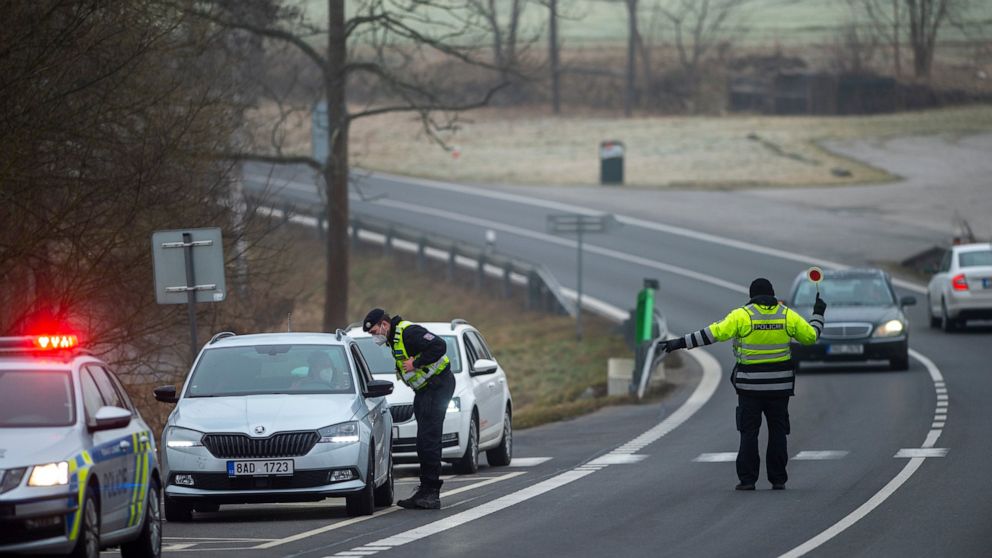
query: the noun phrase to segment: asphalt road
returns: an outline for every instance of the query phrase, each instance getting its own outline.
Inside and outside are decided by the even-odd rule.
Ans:
[[[756,493],[736,493],[733,457],[738,442],[733,419],[736,398],[725,377],[733,362],[728,345],[690,352],[699,362],[663,404],[608,409],[587,417],[517,433],[516,457],[549,458],[523,467],[483,468],[478,475],[448,479],[441,512],[416,512],[392,508],[358,520],[347,519],[342,502],[226,508],[215,514],[199,514],[192,524],[166,524],[166,555],[188,552],[222,555],[240,549],[252,556],[496,556],[754,556],[807,555],[814,556],[988,556],[992,547],[992,483],[985,476],[992,454],[988,433],[991,384],[987,345],[992,328],[978,327],[951,336],[928,329],[922,305],[911,308],[913,360],[907,373],[874,368],[802,373],[791,406],[790,481],[786,492],[771,491],[763,478]],[[757,275],[767,276],[783,293],[797,272],[827,256],[852,265],[863,260],[796,251],[798,239],[786,229],[762,244],[794,251],[785,253],[630,219],[620,219],[620,225],[605,234],[586,237],[584,288],[588,294],[619,308],[630,308],[645,276],[660,279],[659,300],[673,332],[702,328],[745,300],[747,284]],[[432,229],[448,236],[482,241],[488,228],[497,231],[497,251],[547,265],[566,287],[575,287],[575,240],[545,233],[546,214],[567,211],[597,212],[596,206],[581,209],[500,192],[376,175],[360,179],[363,196],[386,195],[371,202],[353,198],[352,212],[364,217]],[[307,170],[278,169],[273,182],[280,196],[315,200]],[[398,489],[400,498],[415,488],[412,471],[403,469]],[[246,167],[246,188],[260,175],[269,175],[262,168]],[[700,223],[705,223],[708,207],[695,208]]]

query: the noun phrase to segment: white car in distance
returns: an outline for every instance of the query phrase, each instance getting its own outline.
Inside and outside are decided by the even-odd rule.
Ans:
[[[964,326],[968,319],[992,319],[992,243],[973,243],[953,246],[946,251],[940,264],[928,285],[927,302],[931,327],[939,327],[945,331],[952,331]]]
[[[478,330],[464,320],[456,319],[448,323],[440,322],[418,323],[432,333],[441,336],[448,346],[447,352],[456,384],[444,423],[442,439],[442,460],[453,464],[456,473],[469,474],[477,472],[479,465],[479,452],[485,450],[487,462],[492,466],[508,466],[512,459],[512,402],[505,373],[493,356],[486,342]],[[370,335],[362,331],[359,323],[349,326],[348,335],[355,340],[366,359],[376,379],[394,381],[394,392],[387,397],[393,417],[393,458],[396,463],[413,463],[417,462],[416,445],[417,423],[413,416],[414,391],[395,378],[395,364],[389,348],[375,345]]]

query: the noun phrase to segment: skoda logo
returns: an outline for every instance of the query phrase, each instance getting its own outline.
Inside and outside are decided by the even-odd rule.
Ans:
[[[260,425],[254,427],[254,432],[256,435],[260,435],[264,434],[266,430],[264,426]]]

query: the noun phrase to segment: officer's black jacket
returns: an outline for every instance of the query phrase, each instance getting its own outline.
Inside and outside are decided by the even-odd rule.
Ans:
[[[413,365],[417,368],[431,364],[441,359],[447,351],[447,345],[441,337],[433,334],[423,327],[416,324],[410,324],[403,332],[403,342],[408,354],[415,359]],[[391,326],[388,341],[389,347],[392,348],[397,325],[404,320],[401,316],[395,316],[390,320]]]

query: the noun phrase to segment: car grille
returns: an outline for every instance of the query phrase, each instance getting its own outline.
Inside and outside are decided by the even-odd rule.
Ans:
[[[281,433],[265,438],[252,438],[243,434],[207,434],[203,439],[204,446],[217,458],[261,458],[303,456],[309,452],[317,442],[319,437],[315,431],[303,432]]]
[[[869,336],[873,328],[872,323],[850,322],[842,323],[826,323],[821,334],[821,338],[828,339],[845,339],[864,338]]]
[[[332,470],[327,468],[317,470],[298,470],[291,476],[230,477],[225,473],[191,473],[193,480],[193,488],[204,490],[266,490],[304,488],[311,488],[330,484],[329,476]]]
[[[403,423],[412,419],[414,412],[413,405],[391,405],[390,410],[392,417],[394,423]]]

